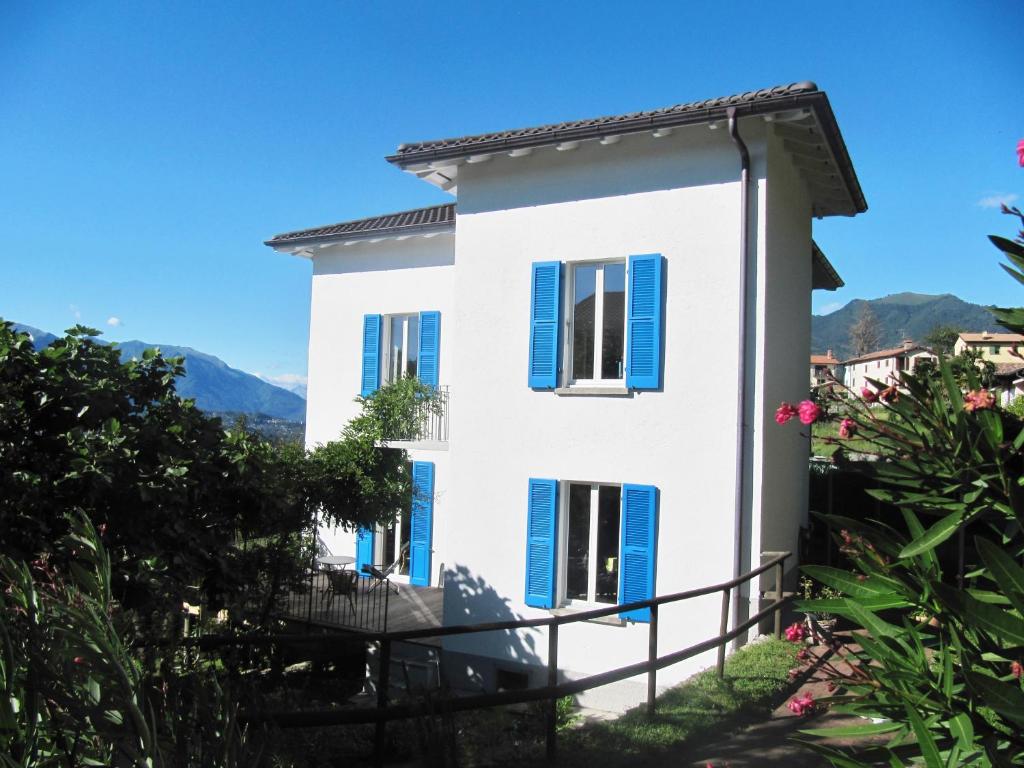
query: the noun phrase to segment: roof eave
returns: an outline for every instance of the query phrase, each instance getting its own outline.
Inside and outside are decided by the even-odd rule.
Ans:
[[[525,136],[506,137],[460,145],[409,151],[386,156],[386,160],[404,170],[411,166],[440,161],[461,159],[469,156],[546,146],[556,143],[600,138],[604,136],[629,134],[653,130],[703,124],[726,119],[728,109],[734,109],[737,118],[760,116],[777,112],[805,108],[813,111],[843,178],[855,214],[866,212],[867,204],[830,104],[824,90],[784,95],[758,101],[727,104],[685,112],[650,115],[614,122],[551,130]]]
[[[264,241],[264,244],[279,251],[286,251],[290,249],[311,246],[322,246],[405,237],[454,232],[455,228],[454,224],[450,222],[414,225],[386,228],[363,233],[336,234],[294,238],[281,240],[272,239]]]

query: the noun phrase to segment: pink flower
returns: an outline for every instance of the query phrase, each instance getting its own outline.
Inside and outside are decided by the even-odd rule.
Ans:
[[[1018,142],[1017,149],[1018,161],[1020,166],[1024,168],[1024,138]]]
[[[801,716],[813,712],[815,708],[815,703],[812,694],[809,692],[801,696],[793,698],[787,705],[790,710],[796,715]]]
[[[815,422],[821,414],[821,408],[813,402],[809,400],[804,400],[799,404],[798,413],[800,421],[805,425],[809,425]]]
[[[840,422],[839,433],[839,437],[845,439],[849,439],[856,433],[857,427],[856,423],[851,418],[845,418]]]
[[[1011,664],[1011,672],[1014,678],[1019,680],[1024,672],[1024,667],[1020,662],[1015,660]]]
[[[784,424],[798,414],[798,408],[784,401],[776,411],[775,418],[777,424]]]
[[[793,642],[801,642],[806,637],[807,631],[805,627],[798,622],[795,622],[785,629],[786,640]]]
[[[861,394],[864,401],[868,403],[873,403],[877,401],[878,397],[877,393],[873,390],[867,387],[861,389]]]
[[[899,390],[894,384],[879,392],[879,396],[882,401],[886,403],[893,403],[898,401],[899,397]]]
[[[991,409],[995,403],[995,398],[993,394],[986,389],[982,389],[969,392],[964,397],[964,409],[968,412],[979,410]]]
[[[802,648],[797,654],[796,656],[798,660],[803,661],[807,659],[810,655],[806,648]]]
[[[76,664],[83,664],[85,661],[84,657],[80,656],[77,656],[73,658],[73,663]]]

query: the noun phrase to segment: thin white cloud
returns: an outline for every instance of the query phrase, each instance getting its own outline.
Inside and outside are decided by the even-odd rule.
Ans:
[[[69,309],[76,321],[81,320],[81,312],[78,306],[74,304],[69,304]]]
[[[308,381],[308,377],[303,375],[290,373],[275,375],[269,375],[257,371],[252,374],[267,382],[288,390],[305,398]]]
[[[119,327],[123,325],[123,321],[119,317],[115,316],[111,316],[106,320],[107,325],[113,327]]]
[[[827,315],[840,309],[845,306],[841,301],[822,305],[815,314],[822,315]]]
[[[999,208],[1003,205],[1010,205],[1019,199],[1019,195],[1014,193],[1007,193],[1005,194],[997,193],[983,197],[976,202],[976,206],[987,209],[995,209]]]

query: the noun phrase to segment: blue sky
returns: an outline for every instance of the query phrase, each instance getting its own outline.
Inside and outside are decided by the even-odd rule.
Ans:
[[[845,290],[814,295],[816,312],[899,291],[951,293],[979,303],[1023,304],[1024,295],[1003,275],[985,234],[1015,231],[996,201],[1024,195],[1024,170],[1016,165],[1015,146],[1024,135],[1018,2],[820,3],[453,3],[431,2],[167,3],[9,2],[0,3],[0,219],[3,231],[0,315],[56,332],[79,321],[103,329],[107,337],[194,346],[245,370],[276,376],[303,376],[306,366],[310,264],[271,252],[261,241],[277,232],[446,201],[447,195],[389,166],[382,157],[404,142],[643,109],[811,78],[828,92],[871,208],[864,216],[815,222],[815,236],[847,282]]]

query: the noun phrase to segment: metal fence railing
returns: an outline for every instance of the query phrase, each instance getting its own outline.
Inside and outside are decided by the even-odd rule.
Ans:
[[[285,592],[279,599],[274,612],[278,617],[325,627],[336,627],[371,632],[386,632],[390,597],[393,587],[387,579],[360,578],[352,570],[331,570],[318,568],[310,571],[305,583],[295,589]]]
[[[376,687],[377,707],[372,709],[270,712],[261,714],[259,718],[269,720],[279,727],[316,727],[363,723],[376,723],[375,763],[382,764],[386,739],[385,728],[388,721],[415,717],[423,713],[415,703],[389,705],[389,694],[392,644],[420,639],[545,627],[548,631],[548,656],[547,685],[543,687],[454,697],[444,702],[448,712],[471,710],[535,701],[546,701],[547,756],[552,760],[556,752],[556,703],[560,698],[643,674],[647,675],[647,712],[655,714],[657,671],[713,649],[717,649],[717,673],[723,676],[726,644],[769,617],[773,617],[775,637],[781,636],[781,612],[792,596],[783,592],[784,564],[790,552],[766,552],[761,556],[768,559],[758,567],[727,582],[632,603],[570,614],[523,620],[447,626],[392,632],[367,632],[361,636],[365,641],[379,643]],[[563,625],[585,621],[643,608],[650,608],[648,659],[644,661],[558,684],[559,628]],[[721,616],[717,637],[659,656],[659,607],[721,592]],[[730,603],[741,585],[769,571],[774,571],[774,589],[761,595],[769,604],[729,630]]]

